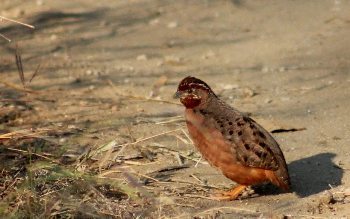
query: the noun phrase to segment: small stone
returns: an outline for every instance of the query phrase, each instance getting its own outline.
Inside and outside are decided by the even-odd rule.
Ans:
[[[264,100],[264,103],[271,103],[272,101],[272,99],[268,98]]]
[[[59,141],[59,143],[64,143],[68,140],[65,138],[60,138]]]
[[[118,110],[118,106],[115,106],[115,105],[111,107],[112,112],[113,111],[117,111]]]
[[[120,66],[116,66],[116,69],[120,71],[134,71],[134,67],[132,66],[126,65],[122,65]]]
[[[43,0],[37,0],[36,3],[39,7],[40,6],[44,4]]]
[[[281,97],[281,101],[288,102],[286,101],[290,101],[290,97]]]
[[[215,57],[215,53],[212,51],[208,51],[208,52],[202,55],[201,58],[204,59],[208,59],[214,57]]]
[[[328,191],[326,191],[321,194],[319,199],[320,203],[328,205],[326,204],[329,204],[331,202],[333,198],[331,193]]]
[[[171,48],[171,47],[175,46],[176,42],[176,41],[172,39],[173,40],[170,40],[167,44],[167,46]]]
[[[170,63],[180,63],[181,62],[181,58],[176,56],[165,56],[165,62]]]
[[[174,21],[175,22],[172,22],[168,23],[167,27],[171,29],[176,28],[178,25],[178,23]]]
[[[343,203],[345,199],[346,198],[345,193],[340,192],[336,192],[332,194],[332,201],[334,202]]]
[[[144,54],[140,55],[138,55],[136,59],[138,61],[146,61],[148,59],[146,55]]]
[[[242,92],[245,98],[246,97],[252,97],[256,95],[256,94],[252,89],[248,88],[244,88],[242,91]]]
[[[261,70],[261,72],[266,73],[267,73],[271,70],[269,68],[265,66],[265,68],[264,66]]]
[[[76,126],[74,125],[68,125],[68,129],[76,129]]]
[[[286,70],[286,68],[285,67],[281,67],[277,70],[279,70],[279,72],[285,72]]]
[[[158,61],[157,63],[156,61],[156,66],[159,67],[160,67],[165,64],[164,63],[163,61]]]
[[[221,88],[225,90],[227,90],[236,89],[240,87],[236,84],[220,84]]]
[[[157,18],[155,19],[154,19],[150,21],[149,20],[149,25],[154,26],[158,24],[159,24],[159,19]]]
[[[88,102],[86,101],[81,100],[83,101],[79,101],[79,105],[81,106],[85,106],[88,105]]]
[[[50,40],[54,41],[58,39],[56,38],[58,38],[56,34],[52,34],[50,37]]]
[[[346,190],[345,188],[344,195],[348,197],[349,195],[350,197],[350,188],[347,188]]]
[[[90,69],[88,70],[86,70],[86,75],[90,75],[94,72]]]

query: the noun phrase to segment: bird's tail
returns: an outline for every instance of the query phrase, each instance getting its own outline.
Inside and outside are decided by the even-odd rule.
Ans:
[[[265,172],[267,177],[272,183],[278,187],[283,189],[285,191],[289,191],[290,189],[290,182],[288,173],[284,174],[279,173],[279,170],[275,171],[268,170]]]

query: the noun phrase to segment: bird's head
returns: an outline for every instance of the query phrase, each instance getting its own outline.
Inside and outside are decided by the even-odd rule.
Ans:
[[[187,108],[191,109],[201,105],[205,104],[211,96],[216,96],[209,86],[203,81],[194,77],[189,76],[185,78],[179,83],[179,85],[177,91],[175,94],[175,98],[180,98],[181,103]]]

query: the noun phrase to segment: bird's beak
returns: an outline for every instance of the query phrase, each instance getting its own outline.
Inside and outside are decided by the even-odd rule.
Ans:
[[[182,92],[180,91],[176,91],[176,92],[173,96],[174,99],[177,99],[181,97]]]

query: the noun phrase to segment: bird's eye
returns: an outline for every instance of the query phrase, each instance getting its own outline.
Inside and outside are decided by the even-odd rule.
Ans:
[[[188,92],[189,93],[193,93],[193,89],[189,89]]]

